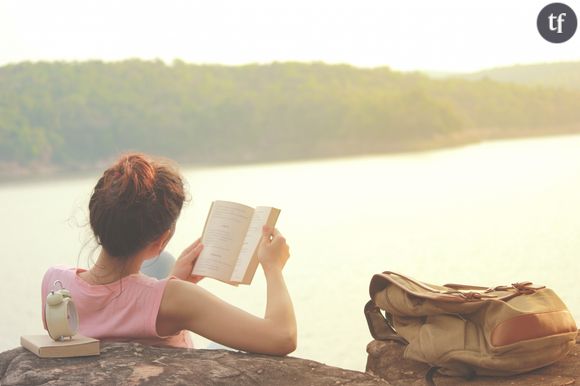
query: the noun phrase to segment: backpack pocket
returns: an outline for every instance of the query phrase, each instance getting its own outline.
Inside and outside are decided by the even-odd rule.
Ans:
[[[468,321],[458,315],[450,314],[445,314],[441,315],[433,315],[422,318],[395,318],[395,325],[398,332],[410,342],[405,351],[405,357],[411,359],[426,362],[434,366],[439,366],[441,358],[451,352],[458,351],[464,351],[467,343],[468,329]]]
[[[481,356],[478,366],[484,369],[490,369],[487,371],[477,371],[481,374],[503,375],[517,374],[543,367],[564,358],[576,343],[576,339],[577,331],[523,341],[499,347],[490,347],[489,355]]]

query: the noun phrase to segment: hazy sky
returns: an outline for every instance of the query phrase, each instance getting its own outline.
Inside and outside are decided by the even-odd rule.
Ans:
[[[128,58],[159,59],[170,62],[176,57],[188,62],[235,64],[280,61],[322,61],[332,63],[349,63],[359,66],[388,66],[401,70],[472,71],[495,66],[580,59],[580,29],[570,41],[560,44],[552,44],[543,40],[536,30],[536,19],[540,10],[551,1],[521,0],[304,0],[279,1],[273,0],[156,0],[0,0],[0,65],[28,60],[119,60]],[[580,16],[580,0],[564,1]]]

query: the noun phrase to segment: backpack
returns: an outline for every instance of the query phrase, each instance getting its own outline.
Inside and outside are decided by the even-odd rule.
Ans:
[[[365,314],[371,334],[377,340],[393,339],[407,345],[404,352],[405,358],[427,363],[432,367],[426,376],[429,384],[433,384],[431,378],[436,371],[445,375],[471,377],[477,375],[496,376],[520,374],[551,364],[565,357],[575,344],[577,329],[574,319],[563,302],[551,289],[535,286],[528,282],[490,288],[476,286],[449,284],[442,286],[423,283],[397,273],[387,271],[373,276],[369,290],[371,299],[365,306]]]

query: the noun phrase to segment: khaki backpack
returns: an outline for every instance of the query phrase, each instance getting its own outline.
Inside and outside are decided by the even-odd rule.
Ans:
[[[394,339],[407,344],[403,357],[430,364],[432,368],[428,377],[438,370],[441,374],[471,377],[477,375],[513,375],[533,370],[553,363],[565,357],[575,343],[577,328],[573,318],[565,305],[553,291],[547,288],[534,286],[529,282],[491,288],[484,287],[449,284],[442,286],[423,283],[393,272],[385,272],[373,276],[370,285],[370,300],[365,307],[365,313],[372,336],[377,340]]]

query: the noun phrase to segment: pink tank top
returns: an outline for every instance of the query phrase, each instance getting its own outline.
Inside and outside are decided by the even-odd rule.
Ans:
[[[70,291],[79,316],[79,326],[78,333],[90,337],[103,340],[126,341],[138,342],[158,346],[181,347],[189,348],[193,347],[189,332],[184,330],[175,335],[169,336],[158,336],[156,329],[156,321],[165,287],[169,279],[158,280],[142,274],[135,274],[125,277],[121,280],[107,285],[91,285],[77,275],[85,270],[60,266],[51,268],[45,273],[42,284],[42,312],[45,329],[46,325],[44,312],[47,294],[54,289],[54,282],[59,279],[65,288]]]

